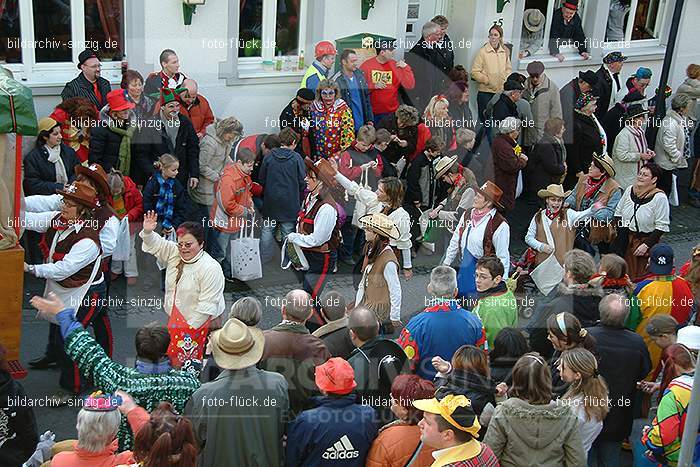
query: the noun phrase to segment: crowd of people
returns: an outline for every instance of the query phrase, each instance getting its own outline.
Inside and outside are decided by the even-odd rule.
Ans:
[[[24,159],[26,273],[46,280],[45,294],[30,301],[50,323],[46,352],[28,363],[34,369],[60,367],[59,391],[52,396],[53,405],[64,405],[92,389],[77,418],[78,441],[55,444],[51,465],[200,465],[537,466],[619,465],[623,443],[663,466],[677,464],[700,339],[695,298],[700,290],[700,245],[683,266],[663,237],[670,229],[670,206],[679,203],[678,176],[696,161],[688,203],[700,208],[698,116],[700,65],[691,64],[662,121],[655,114],[656,101],[669,96],[647,96],[652,71],[642,66],[624,81],[622,52],[608,52],[600,69],[581,72],[559,90],[540,61],[529,62],[526,76],[511,70],[511,50],[499,25],[492,26],[470,69],[456,63],[445,16],[424,24],[421,40],[398,61],[394,40],[375,40],[376,56],[360,63],[356,50],[341,51],[337,73],[332,73],[338,52],[330,41],[320,41],[298,91],[279,115],[280,132],[247,135],[236,116],[216,116],[194,80],[181,73],[178,55],[168,48],[158,57],[162,69],[144,78],[137,70],[127,69],[117,90],[100,76],[100,61],[91,49],[79,53],[80,74],[62,90],[62,103],[40,120],[36,146]],[[130,287],[138,283],[137,244],[160,270],[166,326],[148,325],[135,332],[135,368],[115,362],[108,303],[111,282],[123,275]],[[271,329],[261,330],[262,304],[252,296],[237,300],[225,317],[225,282],[241,284],[281,269],[293,269],[301,285],[281,299],[281,321]],[[35,451],[38,440],[33,412],[16,408],[0,436],[2,465],[20,465]],[[559,60],[561,40],[583,40],[576,0],[557,9],[548,48]],[[413,262],[433,257],[424,310],[403,323],[414,312],[402,305],[404,291],[413,285]],[[347,266],[351,271],[356,295],[347,298],[334,289],[333,273]],[[22,395],[21,384],[12,381],[0,355],[2,394]],[[258,251],[241,253],[232,240],[259,235]],[[520,324],[523,297],[536,303],[526,327]],[[522,239],[528,247],[521,257],[512,258],[511,239]],[[634,418],[649,418],[641,436],[631,437]],[[468,107],[472,81],[476,82],[477,118]],[[531,30],[539,17],[526,13],[525,28]],[[257,259],[261,270],[251,277],[248,266]],[[583,41],[578,53],[590,59]]]

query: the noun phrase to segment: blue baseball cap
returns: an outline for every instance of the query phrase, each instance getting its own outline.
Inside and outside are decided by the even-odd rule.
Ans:
[[[674,263],[674,253],[672,247],[664,243],[659,243],[652,247],[650,254],[649,267],[649,271],[654,275],[669,275],[673,271]]]

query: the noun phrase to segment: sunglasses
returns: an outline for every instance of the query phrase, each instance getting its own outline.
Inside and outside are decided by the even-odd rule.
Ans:
[[[178,248],[183,249],[188,249],[195,243],[193,242],[178,242]]]

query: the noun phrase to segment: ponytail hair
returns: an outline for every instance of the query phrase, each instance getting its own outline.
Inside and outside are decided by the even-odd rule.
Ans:
[[[581,347],[594,353],[596,344],[595,339],[590,335],[586,329],[582,328],[580,321],[573,314],[566,312],[551,315],[547,320],[547,330],[559,339],[565,341],[569,347]]]
[[[160,171],[169,167],[180,161],[174,156],[167,153],[163,153],[153,164],[154,168]]]

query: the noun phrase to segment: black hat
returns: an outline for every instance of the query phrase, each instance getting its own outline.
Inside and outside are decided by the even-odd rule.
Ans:
[[[625,115],[626,120],[627,119],[632,119],[641,115],[647,114],[650,112],[641,105],[637,104],[634,104],[629,106]]]
[[[577,0],[564,0],[566,1],[562,2],[562,7],[565,7],[575,11],[578,10],[579,1]]]
[[[80,66],[86,61],[91,58],[97,58],[97,56],[93,50],[89,49],[86,49],[78,55],[78,69],[80,69]]]
[[[526,82],[527,78],[526,76],[520,73],[514,72],[507,77],[506,81],[513,80],[523,84]]]
[[[545,66],[542,62],[538,61],[534,61],[530,63],[529,63],[527,67],[527,73],[530,75],[537,76],[541,75],[544,71],[545,70]]]
[[[655,275],[668,275],[672,273],[674,265],[674,251],[668,244],[662,243],[658,243],[650,250],[649,267],[649,271]]]
[[[591,71],[592,70],[588,70],[583,72],[579,72],[579,76],[578,74],[579,79],[587,83],[592,86],[592,87],[597,85],[598,81],[598,77],[595,72]]]
[[[511,79],[512,80],[507,80],[504,85],[504,91],[512,91],[514,90],[519,91],[523,91],[524,89],[523,85],[519,82],[515,80]]]
[[[314,91],[308,88],[300,88],[297,92],[296,97],[302,100],[310,102],[314,101],[315,97],[315,95]]]

